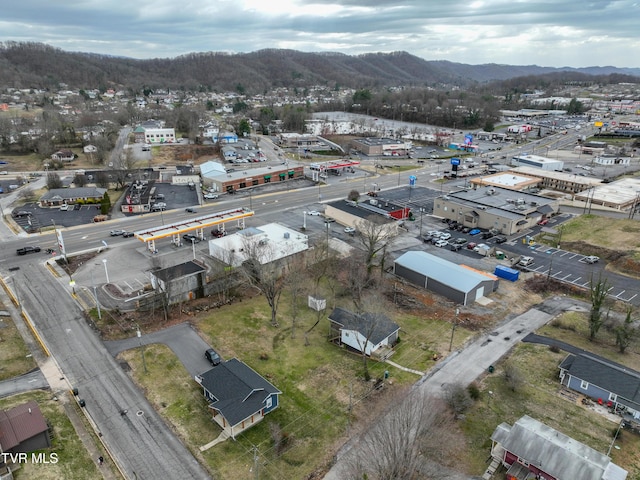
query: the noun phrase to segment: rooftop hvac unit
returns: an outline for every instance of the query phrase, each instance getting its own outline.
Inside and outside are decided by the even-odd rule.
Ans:
[[[496,190],[493,188],[489,188],[486,192],[487,195],[494,195],[496,194]]]
[[[521,205],[525,203],[525,199],[523,198],[518,198],[516,202],[519,205]]]
[[[377,206],[378,202],[376,199],[370,199],[369,202],[370,204],[375,206],[376,204]]]
[[[284,237],[285,239],[289,239],[290,237],[290,233],[288,232],[284,232]]]
[[[515,203],[515,200],[511,198],[508,198],[506,199],[507,203]]]

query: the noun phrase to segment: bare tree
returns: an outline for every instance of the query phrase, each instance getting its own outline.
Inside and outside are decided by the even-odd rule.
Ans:
[[[285,278],[285,284],[288,289],[291,301],[291,338],[295,338],[295,334],[296,324],[299,312],[299,303],[306,286],[307,275],[304,266],[304,258],[301,256],[293,256],[287,267],[287,274]]]
[[[47,175],[46,182],[47,188],[50,190],[55,189],[62,188],[63,184],[61,179],[59,175],[56,173],[48,173]]]
[[[271,309],[271,322],[272,326],[278,326],[277,317],[277,312],[280,298],[285,287],[284,275],[284,263],[276,260],[275,247],[270,243],[250,238],[243,241],[243,248],[246,258],[242,265],[243,272],[250,283],[264,295]]]
[[[356,223],[356,237],[363,248],[365,255],[365,264],[367,272],[367,277],[369,278],[374,267],[375,258],[380,254],[386,254],[388,246],[392,244],[397,235],[395,232],[394,225],[389,223],[377,216],[371,216]],[[381,260],[379,264],[384,265],[384,260]]]
[[[453,383],[451,384],[446,384],[443,388],[445,401],[454,414],[458,415],[465,412],[474,403],[470,396],[467,389],[461,383]]]
[[[589,338],[592,342],[604,322],[602,309],[604,307],[608,291],[611,287],[606,278],[604,280],[600,275],[595,283],[592,277],[590,284],[590,299],[592,306],[589,317],[589,328],[590,334]]]
[[[625,353],[626,350],[637,335],[638,331],[631,317],[633,311],[632,307],[628,307],[625,319],[622,323],[615,327],[616,341],[616,345],[618,346],[620,353]]]
[[[411,395],[390,403],[394,406],[376,421],[361,437],[359,441],[345,455],[339,474],[340,478],[351,480],[411,480],[448,479],[450,475],[441,463],[449,457],[454,457],[453,453],[460,439],[451,416],[442,402],[415,391]]]
[[[504,369],[503,373],[505,381],[508,387],[514,392],[518,391],[523,385],[525,381],[524,377],[521,371],[513,362],[508,362],[504,364]]]

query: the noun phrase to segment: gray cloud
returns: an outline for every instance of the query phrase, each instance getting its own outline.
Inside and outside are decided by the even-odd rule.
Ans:
[[[640,61],[635,53],[640,50],[637,27],[640,22],[640,2],[633,0],[578,1],[574,0],[345,0],[280,0],[274,3],[263,0],[235,0],[197,1],[141,0],[129,5],[103,0],[22,0],[3,7],[0,25],[0,40],[43,42],[62,49],[126,56],[137,58],[172,57],[192,52],[218,51],[247,52],[265,48],[288,48],[306,51],[334,51],[350,54],[404,50],[428,60],[447,60],[466,63],[536,64],[550,66],[572,66],[609,65],[639,67]]]

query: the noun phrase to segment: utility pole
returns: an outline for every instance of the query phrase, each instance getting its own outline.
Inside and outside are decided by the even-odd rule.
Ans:
[[[449,352],[453,351],[452,350],[452,346],[454,337],[455,330],[457,326],[458,317],[459,313],[459,308],[456,308],[455,313],[455,318],[453,323],[452,324],[452,330],[451,335],[449,348]]]

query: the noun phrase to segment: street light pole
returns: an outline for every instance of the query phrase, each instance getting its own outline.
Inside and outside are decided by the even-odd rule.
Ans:
[[[195,246],[195,239],[193,238],[191,238],[192,248],[193,253],[193,257],[194,261],[196,259]]]
[[[104,265],[106,280],[107,285],[109,282],[110,284],[109,278],[107,266],[107,259],[103,259],[102,261]]]
[[[95,282],[94,280],[93,271],[91,268],[90,273],[91,271],[91,279],[94,295],[94,300],[96,304],[97,311],[99,320],[101,320],[101,309],[99,301],[97,295],[97,291]],[[94,265],[98,265],[100,264],[96,264]]]

